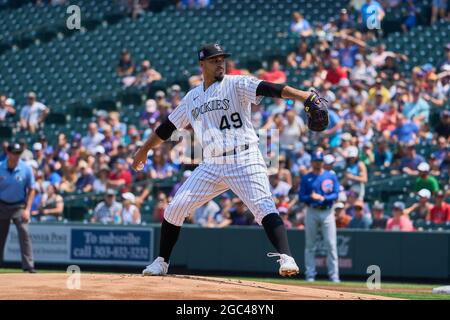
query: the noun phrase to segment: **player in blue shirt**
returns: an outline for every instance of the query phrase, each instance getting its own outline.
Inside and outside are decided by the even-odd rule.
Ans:
[[[323,168],[323,153],[317,151],[312,154],[311,162],[312,166],[312,171],[307,174],[302,178],[299,193],[299,200],[307,204],[307,209],[305,221],[305,258],[306,270],[305,272],[307,281],[314,281],[316,275],[315,258],[315,254],[317,242],[317,233],[321,231],[327,252],[327,260],[328,272],[330,280],[334,282],[340,282],[339,277],[337,247],[336,223],[332,206],[338,197],[340,187],[338,179],[336,175],[332,170],[328,171]]]
[[[8,146],[6,159],[0,163],[0,265],[3,260],[3,255],[4,247],[9,230],[11,219],[16,226],[19,238],[22,257],[22,267],[24,271],[35,273],[32,252],[31,241],[28,230],[28,223],[30,219],[30,212],[32,205],[35,192],[34,187],[35,182],[33,174],[32,168],[19,158],[23,151],[20,144],[14,143]]]

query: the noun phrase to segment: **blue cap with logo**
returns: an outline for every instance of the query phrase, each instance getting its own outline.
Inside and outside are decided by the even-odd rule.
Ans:
[[[320,151],[316,151],[312,153],[311,157],[311,161],[322,161],[324,160],[324,156],[322,152]]]

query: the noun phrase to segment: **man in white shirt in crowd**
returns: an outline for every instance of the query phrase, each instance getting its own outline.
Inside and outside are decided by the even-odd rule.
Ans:
[[[105,137],[102,133],[98,132],[98,127],[96,123],[95,122],[91,122],[88,127],[88,135],[83,137],[81,141],[82,147],[83,145],[86,149],[88,151],[92,154],[96,154],[96,147],[99,146]]]
[[[49,113],[49,108],[44,105],[36,100],[36,95],[33,91],[27,94],[27,104],[23,108],[20,115],[20,124],[21,128],[25,130],[29,130],[31,133],[35,133],[36,131],[44,121],[46,117]]]

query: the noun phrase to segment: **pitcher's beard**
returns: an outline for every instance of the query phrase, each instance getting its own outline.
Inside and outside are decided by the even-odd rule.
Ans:
[[[215,76],[215,80],[219,82],[221,82],[223,80],[224,76],[224,74],[220,74],[220,75]]]

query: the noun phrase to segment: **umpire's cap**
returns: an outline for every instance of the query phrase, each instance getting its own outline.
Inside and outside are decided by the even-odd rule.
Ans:
[[[206,59],[218,56],[222,56],[226,58],[231,56],[231,54],[225,52],[221,46],[219,44],[215,43],[216,44],[206,44],[202,46],[198,52],[198,59],[201,61],[206,60]]]
[[[23,148],[22,147],[19,143],[14,142],[10,144],[9,143],[7,150],[11,153],[19,155],[23,152]]]

